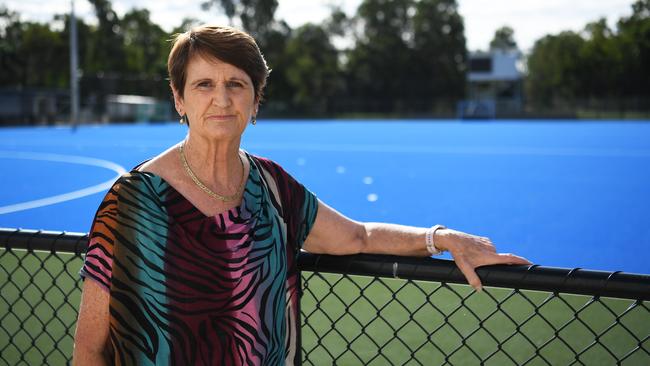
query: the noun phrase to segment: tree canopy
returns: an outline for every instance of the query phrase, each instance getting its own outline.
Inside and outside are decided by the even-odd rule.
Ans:
[[[352,112],[424,114],[442,111],[453,113],[455,102],[465,98],[467,53],[464,22],[455,0],[363,0],[354,14],[347,14],[334,6],[328,19],[319,24],[307,24],[293,29],[275,15],[278,0],[206,0],[203,4],[205,11],[221,13],[234,25],[251,32],[256,38],[272,70],[266,93],[264,113],[329,115]],[[650,96],[650,0],[637,0],[632,6],[632,14],[619,20],[612,30],[603,18],[587,24],[581,32],[566,31],[541,37],[527,56],[526,99],[536,105],[550,105],[559,100],[567,103],[580,98]],[[166,65],[172,35],[198,23],[193,19],[184,19],[169,33],[152,21],[148,10],[135,8],[120,16],[113,9],[110,0],[91,0],[97,21],[93,26],[77,18],[82,94],[82,102],[118,93],[147,95],[169,99]],[[26,87],[67,88],[69,81],[69,19],[67,14],[57,15],[48,23],[22,21],[19,15],[0,4],[0,87]],[[517,50],[513,29],[507,26],[496,29],[490,49]],[[335,42],[345,38],[343,47]]]
[[[529,73],[526,83],[527,96],[534,104],[548,106],[560,99],[567,103],[577,99],[600,98],[618,98],[650,96],[650,72],[647,65],[650,65],[650,0],[639,0],[632,5],[633,12],[631,16],[618,20],[616,31],[611,29],[604,18],[587,24],[582,32],[578,33],[569,31],[543,37],[536,42],[528,58],[528,67]]]
[[[516,42],[514,39],[514,29],[509,26],[503,26],[496,30],[492,40],[491,41],[489,46],[491,50],[505,50],[503,51],[516,50],[518,47]]]

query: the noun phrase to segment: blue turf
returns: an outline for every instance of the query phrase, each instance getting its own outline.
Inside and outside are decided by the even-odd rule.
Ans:
[[[544,122],[370,121],[358,122],[260,121],[257,126],[249,126],[242,143],[250,152],[275,159],[326,202],[345,214],[359,220],[384,221],[423,226],[440,223],[462,230],[491,237],[500,250],[519,253],[542,265],[650,273],[650,124],[635,122]],[[177,124],[82,127],[74,132],[67,128],[0,128],[0,164],[3,173],[0,183],[0,207],[88,187],[110,179],[116,174],[105,168],[59,162],[15,159],[7,151],[66,154],[110,160],[128,169],[182,139],[186,128]],[[41,208],[0,215],[0,226],[75,231],[87,231],[94,212],[103,195],[93,195]]]

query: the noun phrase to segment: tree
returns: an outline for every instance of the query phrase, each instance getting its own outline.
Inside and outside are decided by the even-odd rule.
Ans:
[[[264,103],[268,101],[269,105],[264,108],[262,112],[269,113],[287,113],[293,96],[293,90],[288,80],[289,73],[292,72],[290,65],[292,61],[286,53],[287,44],[293,31],[285,22],[281,21],[265,33],[262,41],[258,42],[261,50],[271,71],[265,93]]]
[[[208,10],[214,7],[222,9],[232,25],[235,17],[240,19],[243,29],[250,33],[256,38],[262,36],[272,29],[275,21],[274,17],[278,4],[278,0],[207,0],[202,3],[202,9]]]
[[[78,64],[81,76],[83,76],[85,70],[93,69],[90,64],[92,60],[89,56],[89,51],[92,46],[93,35],[95,31],[95,29],[84,22],[83,18],[76,17],[77,38],[78,56]],[[61,38],[64,42],[64,51],[65,57],[69,57],[70,51],[70,14],[58,14],[53,17],[55,21],[63,24],[63,29],[61,32]],[[66,77],[69,81],[69,59],[66,59],[62,64],[66,69]]]
[[[19,50],[22,44],[22,24],[17,13],[9,10],[4,5],[0,5],[0,68],[3,70],[0,74],[0,85],[5,86],[17,86],[22,84],[24,71],[23,64]]]
[[[347,71],[349,75],[346,79],[351,81],[350,93],[359,98],[376,101],[376,105],[368,107],[380,112],[407,112],[411,110],[427,111],[444,99],[462,98],[464,92],[466,51],[463,20],[459,15],[456,0],[365,0],[359,7],[356,20],[362,32],[358,34],[355,46],[348,55]]]
[[[166,73],[166,60],[169,50],[169,46],[167,42],[169,35],[150,20],[150,14],[148,10],[144,9],[131,9],[120,21],[120,25],[124,38],[125,52],[128,72],[144,76],[161,79]]]
[[[643,95],[646,96],[650,95],[650,71],[647,65],[650,65],[650,0],[638,0],[632,6],[633,13],[630,17],[619,19],[618,26],[617,45],[622,58],[622,64],[623,74],[621,77],[622,91],[623,95],[639,96]]]
[[[32,22],[21,22],[17,14],[4,8],[0,12],[0,19],[4,25],[0,33],[0,64],[3,69],[0,78],[0,85],[27,87],[63,87],[68,85],[67,74],[68,57],[66,41],[62,39],[61,34],[51,29],[50,25]]]
[[[332,97],[336,95],[341,87],[340,72],[338,62],[338,52],[331,43],[328,35],[320,25],[307,24],[295,30],[286,47],[287,60],[291,60],[288,66],[291,71],[288,75],[289,84],[293,91],[292,105],[300,111],[310,114],[325,114],[328,110],[328,105]]]
[[[355,45],[348,54],[347,73],[346,77],[348,93],[359,101],[368,101],[364,109],[377,112],[391,112],[396,101],[403,97],[402,93],[408,91],[414,80],[409,74],[409,48],[407,41],[412,40],[413,34],[410,21],[414,5],[412,0],[364,0],[359,7],[355,18],[356,28],[363,30],[355,35],[356,40]]]
[[[585,41],[581,48],[577,62],[579,66],[577,68],[577,73],[580,80],[579,89],[575,90],[576,96],[583,98],[595,97],[614,96],[619,95],[623,88],[619,81],[623,74],[621,54],[617,45],[617,41],[612,31],[608,26],[605,18],[601,18],[600,20],[587,24],[583,33],[585,37]]]
[[[88,52],[91,60],[88,72],[95,73],[99,72],[104,73],[108,72],[115,73],[120,73],[126,70],[126,59],[124,49],[124,39],[117,15],[113,9],[109,0],[88,0],[94,7],[98,22],[97,30],[93,33],[91,43]]]
[[[631,16],[618,20],[618,33],[609,28],[604,18],[587,24],[581,34],[570,32],[563,32],[557,35],[549,35],[537,41],[528,59],[528,75],[525,83],[528,99],[538,106],[553,106],[558,101],[569,103],[577,99],[607,98],[614,101],[629,97],[646,97],[650,95],[650,72],[647,66],[650,62],[650,0],[639,0],[632,5],[633,12]]]
[[[57,87],[64,87],[69,85],[69,54],[67,44],[67,40],[62,39],[61,33],[52,30],[48,24],[30,23],[24,23],[22,51],[24,58],[25,65],[25,85],[34,86]]]
[[[490,50],[500,50],[507,51],[514,50],[518,49],[517,43],[514,39],[514,31],[511,27],[507,26],[503,26],[496,30],[492,40],[490,43]]]
[[[578,34],[569,30],[556,35],[548,35],[536,41],[528,59],[528,66],[529,74],[525,82],[525,87],[528,97],[535,105],[549,107],[555,100],[570,101],[575,99],[581,87],[580,82],[580,53],[586,41]]]
[[[329,18],[324,21],[323,25],[328,34],[339,36],[345,36],[352,26],[349,19],[344,11],[339,7],[334,6],[330,9],[331,11]]]
[[[416,12],[414,19],[414,50],[416,55],[414,67],[419,70],[416,76],[418,83],[417,94],[428,97],[431,101],[436,100],[462,99],[464,95],[467,51],[463,20],[458,11],[458,6],[456,0],[423,0],[417,3]]]
[[[171,31],[171,35],[173,35],[186,32],[187,31],[193,27],[198,26],[202,23],[198,20],[199,19],[188,17],[182,19],[182,21],[180,25],[176,27]]]

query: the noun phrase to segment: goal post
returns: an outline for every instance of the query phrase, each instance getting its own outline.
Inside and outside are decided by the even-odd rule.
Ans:
[[[458,102],[457,107],[457,119],[496,119],[496,104],[495,100],[489,99],[478,100],[466,99]]]

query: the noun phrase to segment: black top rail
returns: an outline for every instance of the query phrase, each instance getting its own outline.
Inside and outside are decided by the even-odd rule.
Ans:
[[[87,248],[88,242],[88,234],[86,233],[51,231],[3,228],[0,228],[0,246],[5,249],[24,249],[30,251],[46,251],[54,253],[58,252],[73,253],[76,255],[84,254]]]
[[[578,268],[562,268],[533,265],[494,265],[478,268],[476,271],[484,286],[498,287],[564,293],[643,300],[650,300],[650,275],[629,273],[619,271],[613,272],[589,270]],[[466,279],[453,261],[441,259],[362,254],[346,256],[318,255],[302,252],[298,261],[301,270],[339,273],[344,274],[399,278],[404,279],[433,281],[450,283],[467,284]]]
[[[631,299],[645,301],[650,300],[650,275],[621,272],[596,271],[579,268],[562,268],[533,265],[518,266],[495,265],[478,268],[477,272],[484,286],[563,293]],[[299,270],[394,278],[464,284],[468,283],[454,262],[450,260],[382,255],[361,254],[344,256],[322,255],[303,252],[298,257]],[[73,253],[80,256],[87,248],[88,235],[84,233],[76,233],[0,228],[0,245],[7,250],[18,249]]]

